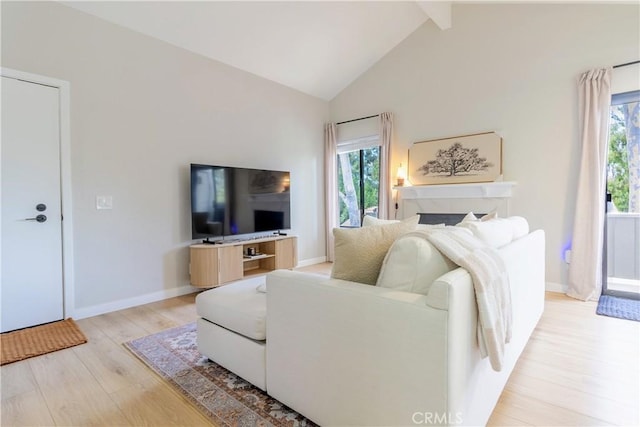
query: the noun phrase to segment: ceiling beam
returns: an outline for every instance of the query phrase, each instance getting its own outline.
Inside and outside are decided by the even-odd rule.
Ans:
[[[450,29],[452,25],[452,16],[451,11],[452,7],[452,3],[448,1],[418,1],[416,2],[429,18],[433,20],[436,25],[442,30]]]

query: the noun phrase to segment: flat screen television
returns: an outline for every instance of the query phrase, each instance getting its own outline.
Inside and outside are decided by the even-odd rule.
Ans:
[[[190,164],[190,171],[192,239],[204,239],[247,234],[285,230],[290,228],[290,172],[196,164]]]

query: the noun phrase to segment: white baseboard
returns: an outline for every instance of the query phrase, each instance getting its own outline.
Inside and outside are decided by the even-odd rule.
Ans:
[[[326,256],[322,256],[324,257],[318,257],[305,260],[298,262],[297,267],[305,267],[326,262]]]
[[[132,307],[150,303],[178,296],[189,294],[197,291],[199,288],[188,286],[184,286],[146,294],[131,298],[124,299],[102,304],[80,308],[76,308],[67,316],[72,317],[76,320],[99,315]]]
[[[548,280],[545,284],[545,290],[551,292],[562,293],[566,293],[568,289],[568,285],[560,283],[554,282],[548,282]]]
[[[133,307],[195,292],[202,289],[190,286],[184,286],[151,293],[131,298],[124,299],[102,304],[80,308],[75,308],[74,310],[65,312],[66,317],[71,317],[77,320]],[[303,267],[326,262],[326,256],[303,260],[298,263],[297,267]]]

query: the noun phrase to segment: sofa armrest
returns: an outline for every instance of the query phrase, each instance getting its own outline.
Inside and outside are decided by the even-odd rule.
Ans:
[[[267,275],[267,392],[278,400],[297,409],[315,422],[324,425],[411,425],[414,412],[446,412],[446,374],[444,370],[447,356],[447,311],[427,306],[425,296],[298,272],[276,271]]]
[[[545,268],[545,233],[541,230],[537,230],[497,250],[505,263],[510,283],[513,318],[513,332],[512,341],[505,348],[505,366],[502,372],[497,373],[493,371],[487,358],[481,358],[477,340],[478,314],[473,283],[470,275],[465,269],[459,268],[442,275],[432,285],[427,296],[427,305],[448,311],[448,390],[449,411],[464,413],[464,423],[478,424],[482,425],[486,423],[508,377],[540,317],[544,308]]]

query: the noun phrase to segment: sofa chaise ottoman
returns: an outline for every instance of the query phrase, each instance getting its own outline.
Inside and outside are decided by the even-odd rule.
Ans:
[[[264,286],[265,278],[259,277],[215,288],[199,294],[196,299],[196,307],[199,317],[197,321],[197,340],[199,351],[213,361],[238,375],[262,390],[266,390],[266,294],[256,288]]]

